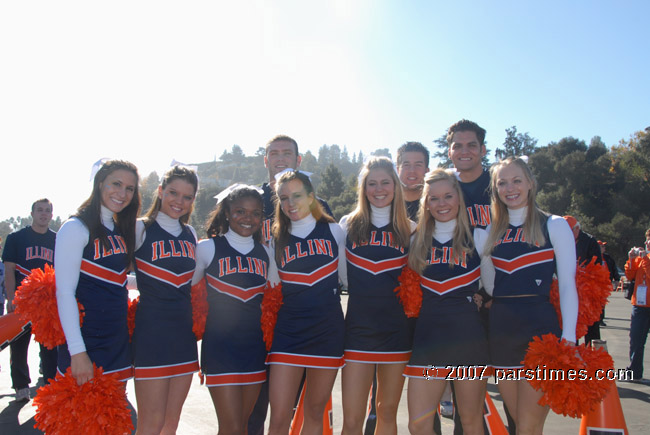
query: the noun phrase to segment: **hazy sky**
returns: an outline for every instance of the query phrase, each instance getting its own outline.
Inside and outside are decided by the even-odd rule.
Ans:
[[[275,134],[286,133],[296,138],[302,151],[316,152],[322,144],[346,146],[350,153],[396,147],[411,139],[430,145],[454,122],[465,117],[485,126],[490,149],[502,144],[506,129],[512,125],[538,139],[541,146],[570,135],[588,141],[598,134],[609,146],[650,125],[650,67],[648,21],[650,2],[605,0],[521,1],[386,1],[382,0],[288,1],[129,1],[25,1],[0,3],[0,112],[1,176],[4,198],[0,219],[28,214],[31,201],[47,195],[54,203],[55,214],[66,218],[89,194],[91,165],[101,157],[124,158],[136,163],[142,175],[164,171],[172,159],[188,163],[212,160],[237,143],[249,156]]]

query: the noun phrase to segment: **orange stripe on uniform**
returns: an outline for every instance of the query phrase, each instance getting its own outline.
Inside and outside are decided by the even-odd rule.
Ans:
[[[80,269],[86,274],[101,280],[109,282],[120,286],[125,285],[127,278],[127,274],[125,269],[118,273],[112,270],[91,262],[87,260],[83,259]]]
[[[244,288],[228,284],[210,275],[206,275],[209,285],[216,289],[218,291],[236,298],[245,302],[260,294],[263,294],[266,283],[256,287]]]
[[[168,270],[155,266],[140,259],[136,259],[136,263],[139,270],[155,278],[168,283],[177,287],[179,287],[191,281],[194,271],[189,271],[179,275],[173,273]]]
[[[480,278],[480,268],[478,267],[473,270],[463,275],[443,281],[437,281],[421,276],[421,285],[428,290],[438,294],[443,294],[456,289],[469,285]]]
[[[270,353],[267,357],[267,364],[281,364],[313,368],[336,369],[343,367],[344,363],[343,356],[337,357],[316,356],[282,353]]]
[[[193,373],[199,370],[198,361],[189,362],[175,365],[152,367],[135,367],[135,379],[153,379],[180,376]]]
[[[134,374],[133,367],[127,367],[125,368],[116,370],[108,372],[104,372],[104,374],[111,375],[115,377],[118,381],[126,381],[132,378]]]
[[[326,277],[337,271],[338,267],[338,258],[335,260],[308,274],[282,271],[278,271],[281,279],[284,282],[306,285],[312,285]]]
[[[206,380],[205,382],[207,387],[226,385],[244,385],[262,383],[266,381],[266,371],[264,371],[249,373],[230,373],[215,375],[205,375]]]
[[[492,261],[495,267],[496,268],[510,274],[522,268],[541,263],[552,261],[554,257],[554,252],[552,248],[544,250],[526,254],[515,258],[511,260],[508,260],[500,258],[492,257]]]
[[[346,258],[350,263],[359,268],[367,271],[375,275],[392,270],[401,268],[407,264],[407,255],[392,259],[388,259],[375,262],[359,256],[353,253],[349,250],[346,250]]]
[[[405,363],[409,361],[411,355],[411,351],[403,352],[369,352],[365,351],[345,350],[344,357],[346,362],[355,362],[379,364],[394,363]]]

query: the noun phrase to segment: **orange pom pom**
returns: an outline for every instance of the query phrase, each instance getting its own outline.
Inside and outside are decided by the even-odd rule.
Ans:
[[[418,317],[422,302],[422,292],[420,284],[421,280],[420,275],[407,266],[406,265],[398,278],[400,285],[394,289],[407,317]]]
[[[525,376],[533,388],[544,393],[542,397],[538,403],[542,406],[549,405],[554,412],[575,418],[587,413],[601,402],[613,381],[596,379],[596,371],[613,368],[613,361],[604,349],[596,350],[582,346],[575,346],[565,340],[559,341],[557,337],[552,334],[547,334],[541,337],[535,337],[529,346],[523,362],[525,368],[531,376]]]
[[[133,300],[129,300],[128,305],[127,321],[130,340],[132,337],[135,325],[135,316],[139,300],[139,296]]]
[[[54,269],[47,263],[43,269],[33,269],[29,275],[16,290],[14,301],[16,313],[20,314],[22,319],[32,323],[32,332],[36,341],[50,349],[65,343],[65,336],[60,322],[56,297],[56,286]],[[83,307],[78,303],[80,314],[80,326],[83,319]]]
[[[58,374],[53,382],[40,388],[33,402],[37,409],[35,419],[37,423],[35,427],[46,433],[57,434],[77,434],[82,433],[86,435],[113,434],[129,434],[134,430],[123,386],[113,375],[104,375],[102,368],[94,367],[94,377],[89,381],[79,386],[71,374],[71,368],[67,370],[65,375]]]
[[[205,279],[203,279],[191,287],[191,301],[192,307],[193,327],[192,329],[198,341],[201,340],[204,334],[207,316],[208,312],[207,293],[206,283]]]
[[[278,313],[283,299],[281,282],[275,286],[269,286],[265,289],[261,306],[262,310],[261,319],[261,326],[267,351],[270,350],[273,339],[273,335]]]
[[[578,295],[579,303],[578,315],[576,329],[576,338],[578,339],[586,335],[588,327],[600,319],[600,315],[612,290],[611,282],[609,278],[609,272],[605,266],[596,263],[596,259],[592,258],[590,262],[584,265],[576,267],[576,287]],[[550,299],[556,311],[561,327],[562,325],[558,284],[555,278],[551,284]]]

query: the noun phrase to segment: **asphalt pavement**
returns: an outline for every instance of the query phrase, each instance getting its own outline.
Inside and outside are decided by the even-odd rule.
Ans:
[[[17,435],[42,434],[33,427],[35,410],[31,402],[15,402],[9,372],[9,350],[0,351],[0,435]],[[628,365],[629,333],[631,306],[629,301],[624,299],[621,292],[611,294],[606,310],[606,319],[607,327],[601,328],[601,336],[607,343],[607,347],[614,360],[616,369],[623,369]],[[216,415],[207,388],[200,384],[199,378],[195,375],[189,395],[185,403],[178,431],[178,435],[204,435],[217,433],[218,428]],[[630,434],[650,434],[650,382],[638,383],[618,381],[617,385],[626,423]],[[578,434],[581,420],[557,415],[551,412],[547,418],[544,433],[549,434]],[[340,376],[338,376],[333,395],[334,433],[340,433],[342,421]],[[398,433],[407,434],[408,416],[406,402],[406,392],[406,382],[398,416]],[[38,346],[32,342],[29,351],[29,361],[33,380],[38,379]],[[494,381],[490,379],[488,391],[505,423],[501,398]],[[453,434],[453,421],[443,417],[442,424],[443,434]],[[135,396],[132,382],[128,382],[127,391],[130,402],[135,408]],[[645,355],[645,376],[650,377],[650,350]],[[36,393],[37,387],[43,383],[39,378],[38,383],[31,388],[32,398]],[[347,296],[343,296],[344,308],[347,303]]]

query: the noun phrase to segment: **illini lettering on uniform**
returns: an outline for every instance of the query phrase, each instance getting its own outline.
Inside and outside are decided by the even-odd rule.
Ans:
[[[513,238],[512,229],[507,229],[503,238],[495,242],[495,246],[501,244],[523,242],[521,243],[526,243],[525,236],[524,238],[523,228],[518,228],[515,233]],[[535,246],[539,247],[539,243],[535,243]]]
[[[281,266],[283,267],[288,263],[298,258],[303,258],[309,255],[325,255],[334,258],[331,241],[326,239],[307,239],[304,243],[298,242],[295,243],[295,254],[291,253],[290,245],[286,246],[283,258],[282,257]],[[306,251],[304,244],[306,242],[307,244]]]
[[[25,260],[28,261],[35,259],[41,259],[53,264],[53,258],[54,250],[50,249],[40,246],[34,246],[32,247],[27,247],[26,250]]]
[[[152,243],[152,257],[151,261],[155,261],[159,259],[184,257],[188,258],[195,259],[195,245],[189,241],[183,240],[160,240]]]
[[[219,265],[219,277],[234,274],[248,273],[258,275],[264,277],[266,280],[267,274],[267,263],[260,258],[246,257],[236,256],[234,259],[234,265],[231,261],[232,257],[227,257],[219,259],[218,263]]]
[[[405,253],[404,248],[395,244],[394,239],[393,233],[389,231],[381,231],[380,236],[377,231],[371,231],[370,237],[368,241],[364,241],[358,244],[356,242],[352,244],[352,250],[360,246],[376,246],[391,247],[398,250],[402,253]]]
[[[124,240],[121,236],[115,235],[108,235],[107,238],[111,247],[110,249],[106,249],[106,247],[102,245],[99,239],[94,239],[94,251],[93,260],[96,260],[117,254],[127,253],[127,249]]]
[[[434,248],[428,260],[427,259],[428,264],[441,264],[439,263],[447,264],[453,261],[456,266],[460,264],[462,268],[467,268],[466,254],[467,253],[463,252],[459,259],[454,259],[453,251],[452,247],[445,246],[441,248]]]
[[[473,204],[475,205],[467,207],[468,214],[470,221],[471,226],[476,227],[487,227],[490,223],[490,205]]]

